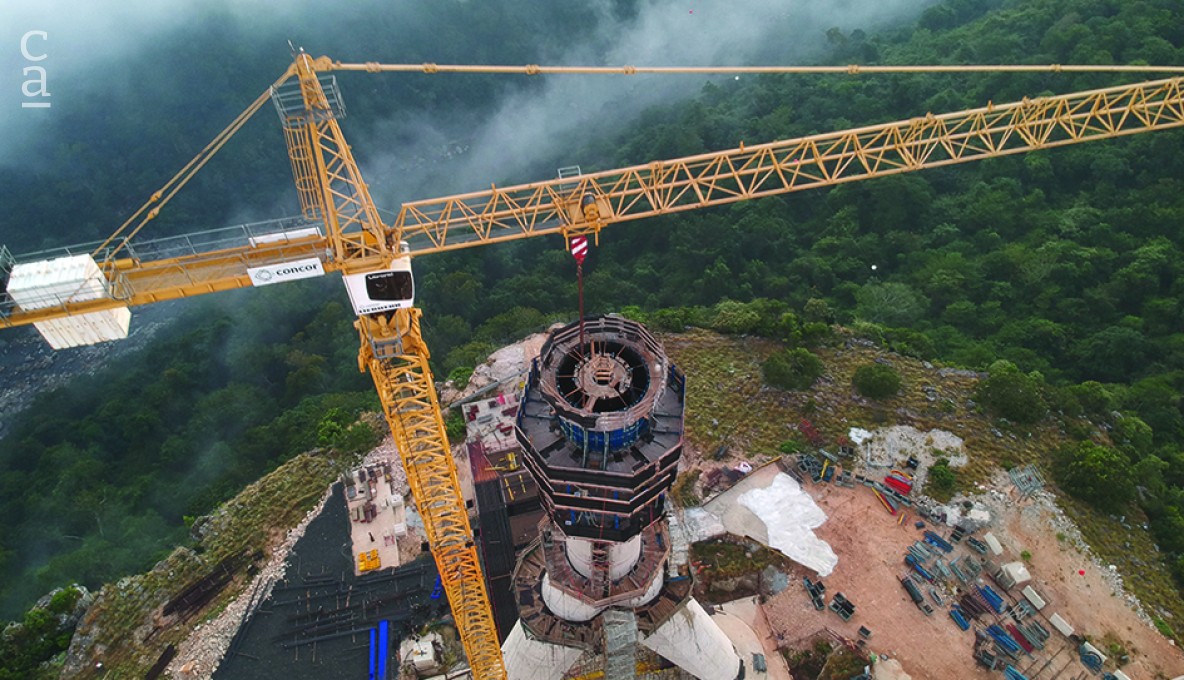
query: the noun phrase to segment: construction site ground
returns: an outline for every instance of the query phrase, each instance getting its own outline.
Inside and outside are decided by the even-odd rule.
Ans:
[[[777,649],[776,641],[764,612],[756,597],[749,597],[736,600],[716,606],[712,618],[733,643],[746,666],[746,677],[774,680],[793,680],[790,674],[784,658]],[[767,672],[755,671],[752,661],[754,654],[762,654],[766,657]]]
[[[364,494],[359,492],[353,500],[346,500],[351,515],[350,532],[355,572],[361,574],[359,554],[377,551],[378,562],[375,569],[398,567],[403,562],[400,553],[411,548],[418,549],[419,542],[415,536],[409,536],[406,529],[406,512],[401,500],[402,496],[393,487],[393,482],[389,482],[381,476],[369,476],[367,481],[357,484],[355,488],[361,490],[364,486],[367,490]],[[377,509],[377,513],[371,521],[360,521],[354,517],[355,509],[359,509],[367,502],[373,503]],[[380,465],[369,469],[381,469]]]
[[[797,574],[792,575],[789,587],[768,600],[764,608],[773,635],[785,649],[808,648],[818,636],[833,633],[852,641],[859,639],[858,630],[861,625],[873,631],[866,649],[899,660],[904,671],[913,679],[992,678],[997,676],[976,665],[972,657],[974,633],[961,631],[950,618],[946,607],[934,607],[933,616],[926,616],[911,601],[897,579],[907,571],[902,558],[908,546],[922,537],[911,518],[899,525],[866,487],[844,488],[828,484],[807,484],[806,488],[829,517],[815,532],[839,555],[838,567],[825,581],[827,600],[840,591],[858,608],[855,615],[846,623],[830,610],[815,611]],[[1049,603],[1044,613],[1059,612],[1078,630],[1096,641],[1114,635],[1128,651],[1132,660],[1122,670],[1137,678],[1174,677],[1184,672],[1184,654],[1137,615],[1124,598],[1116,595],[1102,568],[1058,536],[1047,499],[1021,502],[996,491],[990,504],[996,518],[991,528],[1004,544],[1003,562],[1019,560],[1022,551],[1030,552],[1033,584]],[[1065,639],[1054,631],[1046,651],[1023,657],[1017,668],[1033,677],[1052,678],[1061,667],[1069,665],[1059,677],[1072,678],[1085,671]]]
[[[1058,538],[1056,526],[1065,521],[1046,497],[1018,504],[1011,498],[995,497],[990,505],[999,518],[991,528],[1005,548],[1005,556],[1015,557],[1025,550],[1031,555],[1030,571],[1052,607],[1068,612],[1066,616],[1079,632],[1089,634],[1096,643],[1111,636],[1127,648],[1131,661],[1121,669],[1133,678],[1179,677],[1184,674],[1184,651],[1153,629],[1111,585],[1114,576],[1106,566],[1084,556],[1071,541]]]

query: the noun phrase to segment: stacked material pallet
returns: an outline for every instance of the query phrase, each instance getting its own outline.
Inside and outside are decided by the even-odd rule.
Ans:
[[[824,599],[825,587],[821,580],[815,583],[810,581],[809,577],[804,577],[803,582],[806,590],[811,599],[815,609],[820,611],[826,608]]]
[[[886,497],[879,489],[873,488],[873,493],[885,508],[891,515],[896,515],[898,508],[896,502]]]
[[[901,494],[907,495],[911,492],[913,485],[912,477],[898,470],[892,470],[883,480],[884,485]]]
[[[953,552],[953,547],[950,543],[934,532],[928,529],[924,534],[924,538],[926,542],[938,548],[944,552],[949,553]]]
[[[1005,607],[1003,598],[988,585],[977,586],[978,592],[996,613],[1003,613]]]
[[[925,569],[922,565],[912,554],[905,555],[905,563],[913,569],[918,574],[928,581],[933,582],[935,577]]]

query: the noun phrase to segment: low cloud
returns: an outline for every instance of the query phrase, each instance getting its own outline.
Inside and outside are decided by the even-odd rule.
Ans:
[[[368,176],[379,186],[375,199],[393,209],[399,202],[488,187],[490,182],[513,183],[545,179],[523,175],[541,159],[563,157],[564,146],[577,147],[632,120],[645,109],[694,96],[710,78],[700,75],[548,75],[542,87],[517,87],[482,113],[475,127],[470,117],[443,118],[435,111],[401,116],[381,124],[365,148],[382,148],[384,135],[412,141],[367,163]],[[653,0],[642,3],[635,18],[615,19],[609,1],[597,2],[599,21],[588,35],[574,35],[569,50],[556,61],[564,65],[647,66],[707,65],[800,64],[819,58],[826,46],[826,30],[836,26],[847,32],[857,28],[867,31],[890,22],[912,19],[934,0],[849,0],[836,2],[768,0],[713,0],[702,2],[679,0]],[[425,167],[447,162],[448,172],[424,173]],[[572,157],[569,163],[578,165],[582,159]]]
[[[214,17],[260,43],[259,54],[274,57],[280,35],[308,39],[314,52],[371,53],[358,45],[324,44],[322,28],[336,21],[355,21],[362,12],[397,13],[399,29],[390,36],[391,45],[408,35],[421,35],[443,21],[460,28],[470,5],[459,1],[429,7],[406,1],[361,3],[330,9],[308,0],[281,3],[265,0],[90,0],[7,0],[0,31],[0,166],[29,167],[31,142],[52,134],[60,138],[42,149],[75,142],[50,124],[59,109],[21,109],[22,69],[29,64],[19,49],[22,34],[43,30],[49,38],[40,42],[52,105],[86,111],[88,92],[116,92],[120,98],[152,97],[136,84],[157,65],[136,60],[146,49],[166,46],[190,26]],[[488,184],[536,180],[535,167],[542,159],[566,158],[564,147],[575,149],[634,120],[645,109],[690,98],[710,79],[705,76],[509,76],[489,75],[508,84],[483,110],[443,111],[422,107],[379,122],[347,123],[347,132],[364,160],[364,168],[380,207],[396,210],[402,201],[486,188]],[[910,20],[934,0],[592,0],[588,2],[596,20],[572,33],[563,52],[545,57],[550,64],[637,65],[723,65],[808,63],[823,54],[828,28],[872,30],[888,22]],[[242,212],[259,218],[260,196]],[[343,87],[347,105],[357,80],[351,77]],[[374,45],[375,59],[390,50]],[[455,76],[364,76],[449,78]],[[563,164],[588,162],[573,156]],[[177,73],[177,82],[183,86],[185,74]]]

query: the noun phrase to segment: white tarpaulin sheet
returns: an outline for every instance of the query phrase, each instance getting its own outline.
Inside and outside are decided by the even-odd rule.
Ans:
[[[871,438],[872,434],[870,431],[861,428],[853,427],[849,429],[848,437],[854,444],[859,445]]]
[[[757,516],[766,526],[768,534],[768,545],[795,561],[816,571],[820,577],[830,576],[839,559],[829,545],[814,534],[813,529],[826,522],[826,515],[791,477],[782,473],[777,475],[769,487],[747,491],[739,497],[738,502]]]

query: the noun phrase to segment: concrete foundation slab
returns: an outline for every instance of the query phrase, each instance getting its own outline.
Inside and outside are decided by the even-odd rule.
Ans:
[[[580,649],[547,643],[530,638],[525,632],[520,621],[514,627],[502,648],[508,680],[560,680],[566,672],[580,657],[582,653]]]

